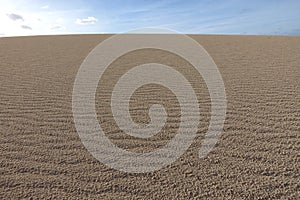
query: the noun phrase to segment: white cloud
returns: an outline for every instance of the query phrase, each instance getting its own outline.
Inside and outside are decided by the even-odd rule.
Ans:
[[[86,17],[88,18],[78,19],[76,20],[76,24],[84,25],[89,24],[93,24],[97,22],[98,20],[94,17]]]
[[[45,5],[40,8],[42,9],[48,9],[49,7],[49,5]]]
[[[29,26],[25,25],[21,25],[22,30],[23,29],[31,30],[33,29]]]
[[[12,13],[8,14],[7,15],[10,19],[14,21],[18,21],[19,20],[24,21],[24,18],[20,15]]]
[[[67,29],[63,26],[59,25],[54,25],[56,26],[53,26],[49,29],[54,30],[63,30]]]

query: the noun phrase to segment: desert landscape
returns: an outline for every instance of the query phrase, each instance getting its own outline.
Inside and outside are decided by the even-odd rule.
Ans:
[[[149,152],[165,144],[176,134],[180,112],[175,96],[165,88],[157,85],[147,85],[134,93],[130,106],[133,120],[138,123],[149,123],[147,110],[151,104],[158,103],[163,104],[168,113],[167,124],[160,133],[148,139],[136,139],[119,130],[113,119],[109,105],[111,88],[126,69],[140,64],[154,62],[163,63],[176,69],[187,77],[197,94],[201,116],[201,122],[196,139],[190,147],[176,162],[155,172],[138,174],[118,171],[110,168],[100,162],[91,155],[81,142],[74,124],[72,109],[72,97],[73,85],[78,69],[87,55],[96,45],[111,35],[66,35],[15,37],[0,38],[0,150],[1,154],[0,167],[0,199],[54,198],[61,199],[239,199],[300,199],[300,36],[202,35],[189,35],[206,49],[217,65],[224,81],[227,99],[227,109],[223,132],[217,144],[206,158],[199,159],[198,152],[201,142],[208,128],[210,116],[210,100],[206,85],[201,76],[196,74],[188,62],[173,54],[155,49],[146,49],[128,53],[113,62],[99,83],[96,95],[96,107],[98,120],[112,142],[121,148],[135,152]]]

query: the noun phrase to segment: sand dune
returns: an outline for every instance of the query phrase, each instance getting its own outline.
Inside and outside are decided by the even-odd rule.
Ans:
[[[209,123],[210,114],[210,101],[205,82],[191,71],[185,71],[190,64],[175,55],[151,49],[130,53],[125,55],[112,64],[112,69],[108,70],[102,86],[98,88],[96,96],[98,119],[106,131],[109,138],[118,146],[134,152],[151,151],[167,143],[169,139],[175,135],[178,128],[178,104],[173,94],[156,85],[149,85],[134,94],[131,113],[135,122],[146,123],[148,119],[144,112],[149,103],[162,103],[168,110],[168,124],[162,132],[147,140],[139,139],[126,135],[115,126],[109,108],[109,89],[125,67],[154,60],[172,66],[188,76],[198,97],[201,111],[201,125],[198,132],[197,138],[185,154],[173,164],[153,173],[133,174],[117,171],[109,168],[92,157],[82,144],[74,126],[72,110],[72,93],[74,81],[81,62],[95,46],[110,35],[70,35],[68,36],[47,36],[0,38],[0,150],[1,154],[0,171],[0,199],[28,198],[32,196],[42,198],[55,197],[60,199],[71,198],[144,199],[156,199],[166,197],[173,199],[202,198],[230,198],[295,199],[300,198],[300,55],[300,37],[258,36],[223,36],[191,35],[194,39],[201,43],[210,54],[219,68],[225,84],[228,104],[224,131],[217,145],[206,159],[198,159],[198,150]],[[157,97],[149,100],[145,104],[145,95]]]

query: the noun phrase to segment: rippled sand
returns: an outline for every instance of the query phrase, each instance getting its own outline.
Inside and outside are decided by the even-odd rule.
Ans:
[[[141,174],[130,174],[114,170],[109,168],[92,157],[82,144],[74,126],[72,110],[72,91],[76,74],[82,61],[95,46],[110,35],[72,35],[68,36],[52,36],[0,38],[0,150],[1,154],[0,171],[0,199],[35,197],[79,198],[138,199],[157,199],[163,197],[173,199],[202,198],[270,198],[295,199],[300,198],[300,81],[300,37],[254,36],[220,36],[192,35],[210,54],[219,68],[225,84],[228,104],[224,131],[218,143],[206,159],[198,159],[198,151],[209,123],[210,114],[210,100],[204,80],[191,70],[190,64],[175,55],[151,49],[129,53],[114,62],[99,86],[96,96],[96,108],[99,121],[110,139],[119,147],[136,152],[149,152],[165,144],[177,133],[180,111],[174,94],[165,88],[154,85],[148,85],[134,93],[131,113],[134,120],[139,123],[148,123],[149,119],[146,110],[151,103],[162,103],[168,112],[168,122],[163,131],[149,139],[138,139],[127,135],[117,128],[110,113],[110,88],[126,68],[139,64],[154,61],[172,66],[186,75],[195,89],[200,106],[201,120],[197,138],[185,154],[173,164],[153,173]]]

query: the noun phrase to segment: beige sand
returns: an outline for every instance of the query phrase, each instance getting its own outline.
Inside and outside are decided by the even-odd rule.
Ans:
[[[300,197],[300,37],[250,36],[191,36],[202,44],[214,59],[222,75],[226,89],[228,105],[224,131],[217,145],[207,158],[199,160],[198,150],[209,123],[210,102],[207,90],[202,78],[187,70],[189,64],[174,55],[156,50],[145,50],[125,55],[113,64],[97,93],[97,106],[98,118],[110,139],[118,146],[136,152],[150,151],[164,144],[175,134],[178,127],[178,103],[172,94],[165,89],[156,85],[149,85],[134,94],[131,112],[136,122],[145,123],[148,119],[144,112],[149,104],[159,102],[165,105],[169,113],[168,124],[162,132],[148,140],[136,139],[125,134],[117,129],[109,111],[109,88],[126,67],[154,60],[174,67],[186,74],[192,82],[199,99],[202,120],[197,139],[183,156],[171,165],[156,172],[144,174],[130,174],[110,169],[92,157],[82,144],[74,126],[71,101],[73,84],[78,68],[91,49],[109,35],[76,35],[72,36],[55,36],[0,38],[0,149],[1,153],[0,172],[0,199],[37,197],[41,198],[56,197],[60,199],[67,198],[148,199],[227,198],[296,199]],[[147,102],[143,101],[146,95],[163,98],[153,98]]]

